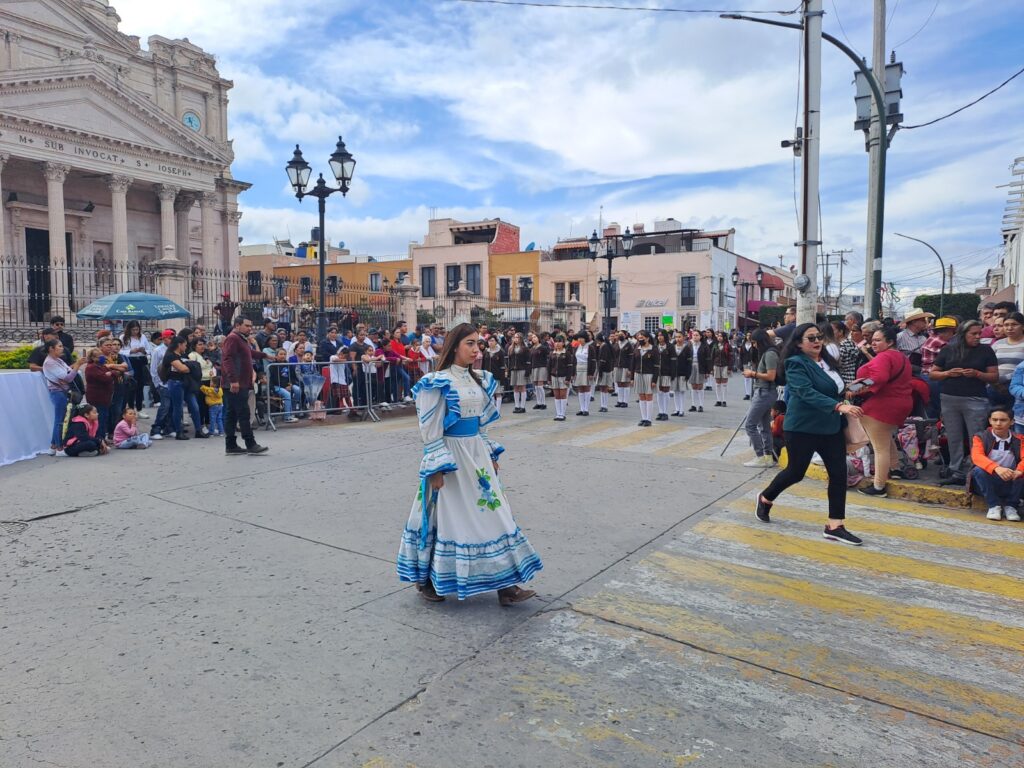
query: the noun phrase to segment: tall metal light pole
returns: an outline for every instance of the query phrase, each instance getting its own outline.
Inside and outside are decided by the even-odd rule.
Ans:
[[[897,236],[914,241],[922,244],[929,248],[935,255],[939,261],[942,275],[942,286],[940,296],[939,314],[941,317],[944,313],[944,296],[946,288],[946,275],[945,266],[942,257],[933,246],[925,241],[899,233],[893,233]]]
[[[332,172],[339,184],[337,188],[328,186],[321,172],[314,188],[306,193],[305,189],[311,174],[311,168],[302,155],[299,145],[297,143],[292,159],[286,164],[286,173],[299,201],[308,196],[312,196],[318,198],[319,228],[319,298],[317,324],[317,338],[318,342],[326,337],[327,321],[325,302],[325,263],[327,254],[325,239],[325,200],[332,194],[339,192],[346,196],[354,173],[355,159],[347,150],[340,135],[335,150],[328,159]]]
[[[874,234],[873,251],[874,249],[873,274],[877,281],[869,287],[871,291],[865,296],[866,308],[870,317],[880,317],[881,308],[879,292],[882,262],[882,242],[884,213],[887,142],[884,138],[877,145],[877,165],[873,166],[877,191],[872,212],[877,224]],[[877,78],[856,53],[832,35],[820,31],[821,17],[821,0],[807,0],[805,14],[809,26],[814,24],[819,31],[820,37],[826,40],[846,54],[856,65],[871,90],[873,107],[878,115],[885,115],[885,101],[882,89]],[[799,30],[804,30],[804,25],[746,16],[739,14],[721,14],[720,18],[742,20]],[[815,263],[813,257],[810,261],[810,267],[814,269]],[[808,163],[805,155],[804,163]],[[813,279],[810,287],[814,286]]]
[[[595,229],[588,243],[591,261],[595,261],[599,257],[607,260],[608,271],[605,296],[605,315],[603,329],[607,335],[611,327],[611,310],[609,298],[612,286],[612,263],[616,258],[623,257],[628,259],[631,254],[634,236],[628,226],[623,235],[610,235],[600,239]],[[621,252],[618,247],[621,242]]]

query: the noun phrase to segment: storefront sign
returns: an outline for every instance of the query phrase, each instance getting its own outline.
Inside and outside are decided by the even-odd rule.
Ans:
[[[658,308],[668,306],[668,299],[639,299],[636,303],[636,308]]]

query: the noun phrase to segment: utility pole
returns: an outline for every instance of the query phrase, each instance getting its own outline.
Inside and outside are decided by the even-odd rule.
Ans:
[[[819,244],[819,179],[821,80],[822,0],[804,0],[803,36],[805,71],[803,94],[803,129],[801,150],[802,162],[802,199],[800,229],[800,239],[796,244],[800,257],[800,275],[807,279],[797,298],[797,323],[816,322],[818,292],[816,256]],[[798,277],[797,286],[799,290],[803,281]]]
[[[877,205],[878,196],[885,193],[880,189],[878,167],[881,141],[887,141],[885,117],[881,112],[886,108],[880,103],[877,109],[872,108],[869,132],[869,162],[866,248],[865,253],[865,310],[868,317],[880,318],[881,302],[880,298],[882,254],[876,244],[882,241],[876,236],[884,224],[881,218],[883,209]],[[885,52],[886,0],[874,0],[872,71],[884,95],[886,88],[886,61]]]
[[[843,292],[843,267],[847,262],[845,256],[852,253],[853,249],[839,249],[831,251],[828,257],[838,256],[839,276],[839,289],[836,295],[835,314],[839,314],[839,300]]]

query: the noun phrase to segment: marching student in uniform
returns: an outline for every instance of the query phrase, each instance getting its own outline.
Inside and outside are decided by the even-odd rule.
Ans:
[[[663,329],[656,332],[656,348],[658,353],[657,390],[657,399],[658,415],[656,420],[663,421],[669,420],[668,405],[673,386],[673,381],[675,377],[676,359],[673,348],[669,341],[669,333]]]
[[[712,350],[712,367],[715,384],[716,401],[715,405],[719,407],[726,407],[727,386],[731,362],[732,352],[726,334],[720,331],[715,334]]]
[[[659,356],[657,351],[652,344],[650,334],[645,329],[636,333],[637,344],[633,355],[632,372],[638,395],[641,420],[637,426],[648,427],[652,426],[651,415],[655,377],[657,373]]]
[[[554,336],[554,348],[549,357],[549,367],[551,387],[555,403],[556,415],[553,420],[565,422],[569,383],[575,375],[576,356],[570,351],[566,349],[566,338],[560,333]]]
[[[506,386],[505,355],[498,343],[496,335],[492,334],[487,338],[487,347],[483,354],[482,369],[491,373],[498,385],[493,398],[496,411],[500,414],[503,392]]]
[[[708,355],[710,361],[711,352],[715,339],[713,330],[709,328],[703,331],[702,338],[702,344],[704,348],[705,355]],[[709,362],[708,367],[705,373],[704,384],[705,391],[711,391],[713,382],[712,369],[713,365]]]
[[[513,413],[526,413],[526,387],[530,370],[530,349],[524,345],[522,333],[516,332],[513,336],[512,341],[506,353],[506,366],[509,378],[509,385],[513,388],[514,406]]]
[[[548,383],[548,358],[550,351],[550,347],[547,343],[548,332],[544,332],[541,336],[530,334],[532,346],[530,350],[531,380],[533,384],[536,403],[532,408],[536,410],[546,410],[545,395],[545,387]]]
[[[597,333],[592,352],[596,359],[597,370],[596,389],[600,395],[600,407],[599,412],[608,412],[609,394],[613,386],[614,350],[612,344],[608,343],[603,333]]]
[[[707,353],[708,348],[699,332],[694,329],[691,333],[690,343],[692,363],[689,381],[691,389],[691,405],[689,411],[694,412],[703,412],[705,381],[710,370],[710,359]]]
[[[619,400],[615,407],[628,408],[632,376],[632,361],[635,348],[635,343],[626,331],[620,331],[620,343],[618,351],[618,368],[619,378],[617,378]]]
[[[758,351],[753,342],[751,333],[747,333],[739,345],[739,361],[741,370],[746,370],[748,366],[755,368],[758,362]],[[753,393],[753,385],[754,381],[752,378],[744,377],[744,400],[750,400]]]
[[[677,330],[672,348],[675,359],[675,375],[673,379],[673,386],[676,410],[672,415],[681,417],[685,415],[684,411],[686,394],[693,365],[693,349],[684,332]]]
[[[577,393],[580,408],[576,416],[589,416],[589,407],[591,399],[591,384],[595,379],[597,368],[597,356],[586,332],[580,332],[576,337],[577,344],[574,351],[576,367],[576,371],[573,381],[573,385]]]

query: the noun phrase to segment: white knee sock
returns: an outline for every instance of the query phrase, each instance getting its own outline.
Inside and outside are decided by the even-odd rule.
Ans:
[[[645,409],[645,401],[640,400],[638,405],[640,414],[641,420],[646,420]]]
[[[675,393],[675,397],[676,413],[684,413],[686,406],[686,390],[680,390]]]
[[[556,412],[558,416],[564,417],[566,414],[568,399],[556,400]]]
[[[577,392],[580,409],[582,411],[585,413],[589,411],[590,396],[590,392]]]
[[[545,394],[544,387],[540,385],[535,387],[535,394],[536,404],[541,405],[545,405]]]
[[[693,393],[696,394],[698,402],[697,404],[699,407],[703,407],[705,400],[705,392],[702,388],[697,390]]]
[[[607,408],[609,404],[609,393],[602,391],[600,394],[600,408]]]
[[[623,402],[622,387],[617,384],[615,386],[616,402],[617,404]]]
[[[749,397],[752,396],[753,384],[753,379],[749,378],[744,378],[744,391],[745,395]]]
[[[622,387],[623,398],[623,402],[629,403],[630,399],[631,387]]]
[[[524,391],[514,393],[517,406],[521,408],[525,408],[526,404],[526,392]]]

